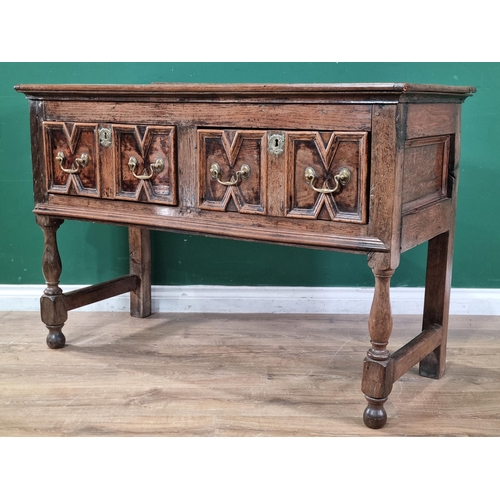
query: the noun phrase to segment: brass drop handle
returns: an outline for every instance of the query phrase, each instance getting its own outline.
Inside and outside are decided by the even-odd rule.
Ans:
[[[60,151],[56,156],[56,159],[60,166],[60,167],[64,172],[72,174],[76,173],[82,168],[87,167],[89,160],[89,155],[86,153],[82,153],[81,157],[74,160],[73,168],[68,169],[63,166],[66,159],[64,153]]]
[[[314,191],[325,194],[332,194],[337,192],[340,190],[340,186],[346,185],[351,180],[351,174],[348,168],[341,168],[338,174],[334,176],[335,186],[332,188],[318,188],[314,186],[314,182],[316,178],[316,174],[315,170],[311,167],[307,167],[305,170],[305,179],[307,184],[311,186]]]
[[[163,159],[159,158],[153,163],[149,166],[151,174],[142,174],[140,175],[136,174],[136,171],[138,163],[137,159],[135,157],[131,156],[129,160],[128,165],[134,176],[135,177],[140,180],[146,180],[151,178],[155,173],[159,173],[163,171],[165,164]]]
[[[218,163],[213,163],[210,168],[210,171],[212,178],[216,179],[219,184],[226,186],[232,186],[240,184],[242,180],[248,179],[250,174],[250,167],[246,164],[242,165],[241,169],[232,176],[230,181],[221,181],[220,177],[221,171],[220,167]]]

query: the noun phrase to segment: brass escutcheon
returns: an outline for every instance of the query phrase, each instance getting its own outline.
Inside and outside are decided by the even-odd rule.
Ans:
[[[107,128],[101,128],[99,131],[99,136],[100,144],[105,147],[109,147],[112,143],[111,138],[112,137],[111,130]]]
[[[268,148],[271,153],[275,155],[279,155],[279,154],[283,153],[285,144],[285,135],[283,134],[273,134],[268,137]]]

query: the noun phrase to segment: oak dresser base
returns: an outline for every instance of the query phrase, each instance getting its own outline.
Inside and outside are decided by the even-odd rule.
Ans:
[[[64,347],[66,340],[62,330],[71,310],[129,291],[131,316],[142,318],[151,315],[151,263],[150,230],[168,230],[366,254],[375,279],[374,295],[368,323],[371,345],[364,360],[361,387],[368,403],[362,419],[373,430],[387,424],[385,405],[395,381],[417,364],[422,377],[442,378],[445,367],[460,146],[460,104],[476,89],[469,87],[398,84],[246,85],[151,84],[126,86],[68,85],[22,85],[15,88],[30,99],[32,149],[36,221],[45,234],[42,267],[47,286],[41,298],[41,319],[48,329],[47,344],[52,350]],[[65,294],[59,286],[62,269],[56,234],[65,219],[101,222],[129,227],[130,274]],[[403,252],[428,241],[428,251],[422,331],[411,341],[391,354],[387,348],[392,331],[390,283]]]

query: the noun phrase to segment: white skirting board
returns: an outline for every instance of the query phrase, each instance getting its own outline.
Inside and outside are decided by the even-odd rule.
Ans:
[[[223,313],[255,313],[340,314],[369,314],[373,295],[373,288],[309,287],[265,287],[191,286],[152,286],[152,312],[200,312]],[[500,315],[500,289],[452,289],[450,311],[451,315]],[[45,286],[41,285],[0,285],[0,311],[39,311],[39,299]],[[418,288],[397,287],[391,289],[391,302],[393,314],[422,314],[424,289]],[[80,308],[79,311],[129,311],[129,298],[127,293],[119,296]],[[61,288],[66,292],[85,286],[66,285],[62,284]]]

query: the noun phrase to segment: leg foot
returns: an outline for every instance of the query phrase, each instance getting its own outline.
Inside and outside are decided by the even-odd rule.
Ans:
[[[65,344],[65,338],[61,330],[67,318],[67,309],[64,296],[60,287],[58,286],[62,270],[62,266],[57,244],[56,233],[58,229],[63,222],[61,219],[55,219],[45,216],[37,216],[36,219],[44,233],[44,251],[42,261],[42,269],[47,285],[40,300],[40,309],[42,322],[45,324],[49,331],[46,341],[48,346],[53,349],[63,348]]]
[[[387,400],[388,398],[377,399],[366,396],[365,397],[368,402],[368,404],[363,414],[363,420],[366,426],[373,429],[378,429],[384,427],[387,421],[387,414],[383,405]]]
[[[66,340],[64,334],[60,331],[51,331],[47,336],[46,341],[49,348],[54,349],[59,349],[64,347],[65,345]]]
[[[370,335],[371,347],[368,351],[364,361],[362,383],[362,391],[365,395],[368,405],[363,414],[363,419],[366,426],[373,429],[383,428],[387,421],[387,414],[383,406],[392,389],[394,378],[394,365],[387,347],[392,330],[393,323],[390,300],[390,280],[394,272],[390,259],[386,256],[373,256],[369,261],[375,277],[375,286],[374,295],[369,317],[368,327]]]

